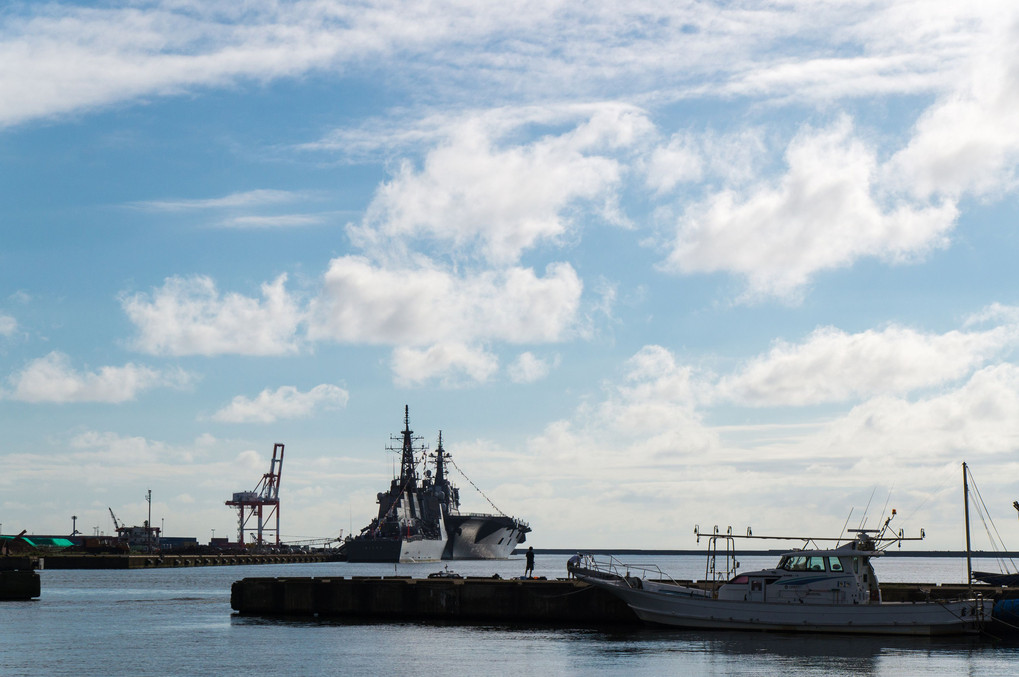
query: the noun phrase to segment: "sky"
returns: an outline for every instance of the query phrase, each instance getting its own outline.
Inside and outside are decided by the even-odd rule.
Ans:
[[[399,460],[388,450],[409,406],[411,428],[434,450],[440,430],[466,510],[512,514],[531,523],[528,543],[540,548],[698,548],[694,531],[837,537],[845,527],[874,528],[895,509],[894,527],[936,549],[964,547],[962,462],[1006,545],[1019,549],[1019,529],[1011,503],[1019,492],[1019,229],[1019,5],[1009,0],[798,0],[751,2],[376,0],[129,0],[79,3],[11,1],[0,14],[0,531],[69,534],[113,534],[110,508],[124,524],[142,524],[151,490],[153,523],[170,536],[237,538],[237,514],[224,502],[259,483],[276,443],[286,444],[280,492],[282,539],[288,541],[343,536],[368,524]],[[974,518],[974,546],[988,549],[987,524]]]

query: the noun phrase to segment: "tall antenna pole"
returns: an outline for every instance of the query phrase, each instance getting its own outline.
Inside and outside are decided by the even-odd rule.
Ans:
[[[964,507],[965,525],[966,547],[967,584],[970,589],[970,593],[972,593],[972,580],[971,547],[969,513],[968,488],[968,470],[967,465],[964,461],[962,465],[963,470],[964,490]]]

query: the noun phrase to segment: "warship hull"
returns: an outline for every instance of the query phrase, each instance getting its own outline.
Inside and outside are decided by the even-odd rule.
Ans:
[[[440,561],[447,543],[447,539],[401,539],[379,538],[363,538],[350,541],[344,545],[344,553],[348,562],[400,563]]]
[[[530,529],[518,520],[505,516],[473,514],[446,516],[446,529],[449,536],[449,540],[443,555],[444,559],[506,559],[518,545],[526,540],[526,534]]]

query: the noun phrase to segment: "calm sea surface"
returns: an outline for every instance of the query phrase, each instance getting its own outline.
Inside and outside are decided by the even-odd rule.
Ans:
[[[234,616],[230,606],[230,583],[243,577],[389,575],[424,577],[443,568],[442,564],[392,565],[328,563],[317,564],[122,571],[42,571],[42,598],[31,602],[0,602],[0,675],[247,675],[402,675],[628,675],[702,674],[777,675],[916,675],[925,674],[1014,675],[1019,673],[1019,645],[964,639],[927,640],[859,637],[819,637],[763,633],[699,632],[642,627],[620,630],[484,625],[458,626],[441,623],[362,623],[277,621]],[[962,582],[965,560],[942,558],[885,558],[875,564],[882,582]],[[629,558],[631,562],[652,561],[675,578],[704,579],[704,558],[677,556]],[[512,577],[524,573],[522,557],[503,562],[452,562],[449,568],[463,575]],[[537,556],[535,574],[551,578],[565,576],[565,556]],[[741,562],[743,571],[773,565],[774,558],[747,557]],[[996,570],[993,561],[977,561],[974,566]]]

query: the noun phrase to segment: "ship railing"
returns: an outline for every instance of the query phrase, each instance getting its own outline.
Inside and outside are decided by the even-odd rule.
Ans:
[[[585,575],[601,578],[621,580],[630,587],[637,587],[633,584],[635,579],[655,581],[680,585],[677,581],[660,569],[659,565],[651,563],[647,564],[623,561],[612,555],[601,555],[597,558],[593,555],[581,554],[581,559],[575,567],[577,571],[581,572]]]

